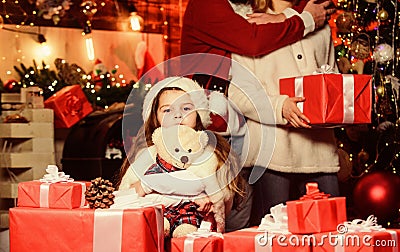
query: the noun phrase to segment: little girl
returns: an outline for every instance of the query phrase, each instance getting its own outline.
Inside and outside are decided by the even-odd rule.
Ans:
[[[119,176],[116,182],[116,187],[120,190],[135,188],[139,195],[143,195],[150,192],[147,187],[140,181],[148,168],[156,162],[156,157],[144,158],[150,154],[146,151],[146,148],[153,145],[151,137],[155,129],[161,126],[167,127],[179,124],[185,125],[197,130],[204,130],[211,122],[208,100],[205,92],[197,83],[190,79],[182,77],[171,77],[163,80],[152,87],[144,100],[142,117],[145,123],[143,130],[139,131],[135,144],[128,156],[129,160],[126,160],[121,168]],[[218,169],[224,172],[217,172],[218,181],[223,189],[225,206],[227,216],[232,208],[235,194],[240,197],[235,197],[235,206],[237,198],[240,200],[245,183],[243,179],[238,175],[239,169],[236,156],[231,151],[230,146],[223,137],[215,134],[216,146],[214,151],[218,159]],[[153,174],[150,176],[159,176],[156,183],[151,184],[153,191],[163,192],[163,194],[148,193],[146,197],[163,204],[167,207],[178,206],[190,198],[184,198],[168,197],[165,193],[169,193],[174,191],[176,183],[170,183],[168,179],[168,174],[162,174]],[[192,181],[186,188],[187,195],[198,195],[205,189],[200,182]],[[211,208],[209,200],[202,198],[190,199],[199,206],[197,210],[207,213]],[[143,135],[145,140],[140,140]]]

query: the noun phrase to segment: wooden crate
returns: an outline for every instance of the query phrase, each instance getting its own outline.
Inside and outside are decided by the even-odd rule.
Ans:
[[[8,210],[0,210],[0,229],[5,229],[9,228],[9,214]]]
[[[11,198],[15,199],[18,198],[18,183],[6,182],[0,182],[0,198]]]

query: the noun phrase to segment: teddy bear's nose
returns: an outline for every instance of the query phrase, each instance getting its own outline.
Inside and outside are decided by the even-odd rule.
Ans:
[[[180,160],[181,160],[182,163],[187,163],[189,159],[187,156],[182,156]]]

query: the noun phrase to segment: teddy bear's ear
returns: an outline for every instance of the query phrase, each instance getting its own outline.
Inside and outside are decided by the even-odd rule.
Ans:
[[[199,141],[199,142],[203,148],[206,146],[207,146],[209,139],[208,134],[204,131],[198,131]]]
[[[152,142],[156,145],[157,145],[156,142],[160,140],[158,139],[161,139],[162,135],[161,136],[162,132],[162,128],[161,127],[157,127],[159,128],[155,129],[152,135]]]

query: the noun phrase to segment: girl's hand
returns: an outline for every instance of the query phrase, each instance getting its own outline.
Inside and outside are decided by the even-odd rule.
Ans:
[[[212,207],[213,205],[208,196],[205,195],[205,196],[197,198],[193,200],[198,206],[199,204],[198,211],[199,211],[207,214],[211,212],[212,212],[213,208]]]
[[[144,191],[140,181],[138,181],[130,185],[130,188],[134,188],[135,189],[137,194],[139,195],[137,196],[143,197],[147,194]]]
[[[247,14],[248,17],[250,17],[246,20],[250,23],[254,23],[258,25],[261,24],[274,23],[278,23],[283,22],[286,18],[287,17],[283,14],[277,14],[259,13],[253,13],[251,14]]]
[[[306,98],[302,97],[290,97],[285,100],[283,104],[282,113],[283,117],[287,120],[288,120],[290,124],[296,128],[302,128],[300,127],[307,128],[311,128],[311,126],[310,125],[305,123],[305,122],[310,123],[310,121],[300,110],[297,106],[298,101],[299,102],[304,102]]]

